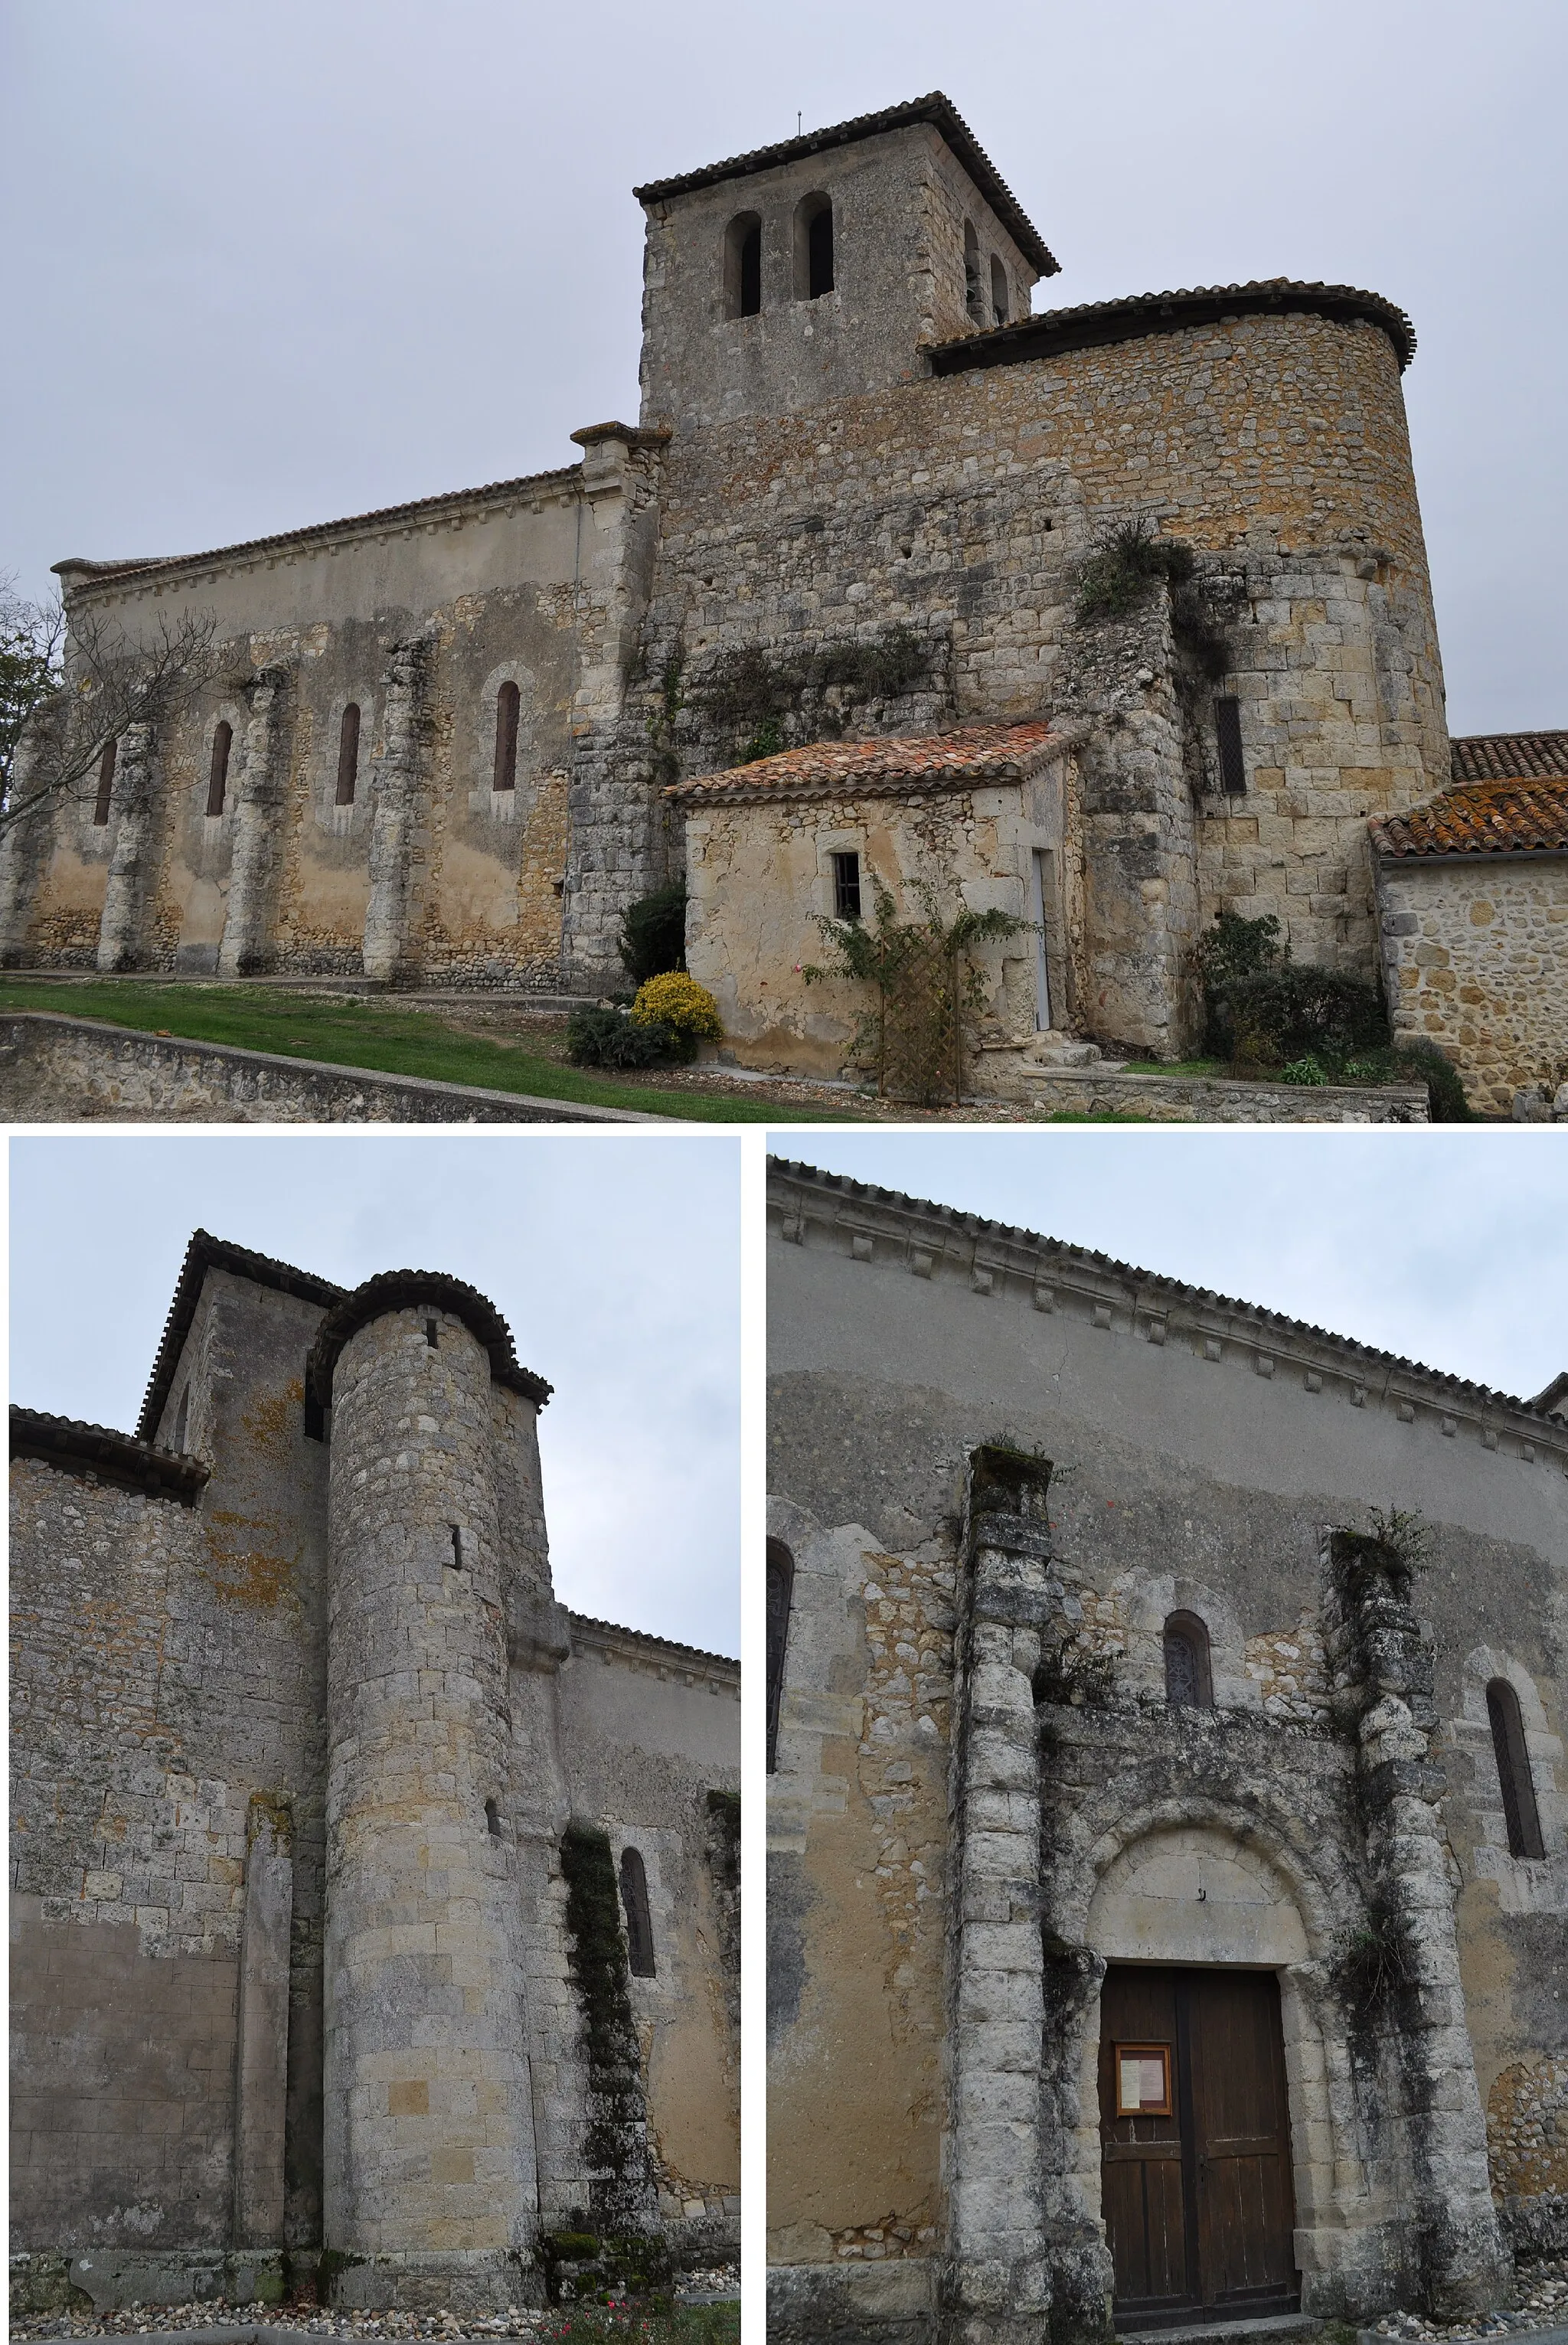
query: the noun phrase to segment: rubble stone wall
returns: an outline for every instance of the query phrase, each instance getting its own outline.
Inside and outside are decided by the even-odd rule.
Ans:
[[[1471,1105],[1485,1114],[1508,1116],[1515,1090],[1540,1084],[1550,1097],[1568,1078],[1568,857],[1500,858],[1454,856],[1415,862],[1379,858],[1377,886],[1386,987],[1395,1034],[1435,1041],[1456,1062]]]

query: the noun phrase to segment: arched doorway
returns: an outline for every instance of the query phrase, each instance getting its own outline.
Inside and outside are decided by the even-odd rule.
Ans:
[[[1297,2186],[1281,1982],[1308,1954],[1306,1929],[1288,1884],[1263,1857],[1211,1824],[1157,1830],[1123,1851],[1108,1866],[1090,1903],[1088,1945],[1107,1964],[1101,1990],[1095,2075],[1102,2210],[1114,2274],[1114,2310],[1118,2330],[1161,2326],[1184,2320],[1289,2311],[1300,2301],[1295,2255]]]

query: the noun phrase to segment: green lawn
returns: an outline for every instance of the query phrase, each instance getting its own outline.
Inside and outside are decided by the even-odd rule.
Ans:
[[[852,1111],[809,1108],[631,1083],[585,1072],[520,1045],[455,1031],[434,1011],[238,985],[138,985],[134,980],[78,984],[6,980],[0,983],[0,1008],[50,1011],[280,1055],[581,1104],[634,1110],[670,1119],[711,1122],[804,1122],[862,1121]]]

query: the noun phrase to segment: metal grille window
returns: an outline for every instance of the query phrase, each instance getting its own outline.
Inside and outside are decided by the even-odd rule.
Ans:
[[[1496,1679],[1487,1686],[1487,1704],[1502,1798],[1510,1853],[1516,1857],[1541,1859],[1545,1855],[1517,1690],[1507,1680]]]
[[[359,705],[351,702],[345,706],[341,724],[336,796],[336,803],[341,806],[353,804],[356,793],[361,718]]]
[[[860,858],[858,851],[834,852],[832,858],[835,916],[841,920],[859,920],[861,917]]]
[[[208,817],[220,817],[224,811],[227,779],[232,737],[232,726],[225,720],[220,720],[215,730],[212,746],[207,812]]]
[[[1168,1617],[1164,1627],[1164,1657],[1167,1703],[1172,1707],[1213,1707],[1213,1698],[1208,1633],[1203,1621],[1191,1612],[1178,1611]]]
[[[657,1974],[645,1864],[638,1850],[628,1846],[622,1853],[619,1870],[619,1883],[626,1928],[629,1971],[634,1977],[651,1977]]]
[[[793,1557],[785,1543],[771,1538],[767,1540],[766,1622],[767,1771],[774,1771],[777,1764],[777,1745],[789,1616],[792,1597]]]
[[[1226,795],[1244,795],[1247,787],[1242,746],[1238,702],[1233,697],[1216,699],[1215,711],[1221,790]]]

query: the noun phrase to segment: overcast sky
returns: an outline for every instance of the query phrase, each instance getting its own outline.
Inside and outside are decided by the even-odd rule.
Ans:
[[[575,460],[572,428],[636,411],[642,215],[630,187],[847,117],[943,86],[1064,264],[1039,305],[1278,275],[1372,287],[1410,311],[1421,343],[1407,391],[1456,732],[1568,725],[1563,659],[1568,462],[1560,422],[1568,313],[1562,299],[1568,8],[1555,0],[797,0],[787,8],[604,0],[588,14],[514,0],[273,0],[261,11],[192,0],[11,0],[0,16],[0,175],[8,216],[0,564],[38,593],[53,560],[186,552]]]
[[[1267,1307],[1509,1393],[1530,1398],[1568,1365],[1568,1161],[1556,1135],[1444,1129],[1438,1132],[1059,1130],[864,1136],[828,1132],[773,1135],[780,1153],[1107,1254],[1135,1265]]]
[[[19,1138],[11,1142],[11,1398],[24,1406],[133,1430],[188,1238],[197,1227],[351,1287],[378,1271],[411,1266],[453,1273],[488,1294],[509,1322],[519,1359],[556,1386],[539,1421],[546,1509],[557,1598],[577,1610],[727,1654],[738,1652],[738,1179],[736,1148],[724,1138],[570,1136],[271,1138],[184,1132],[173,1137]]]

